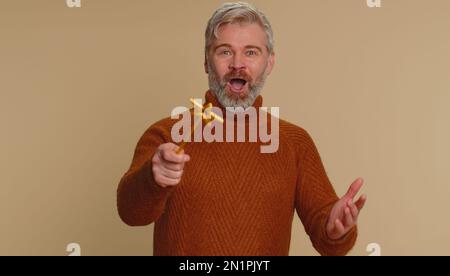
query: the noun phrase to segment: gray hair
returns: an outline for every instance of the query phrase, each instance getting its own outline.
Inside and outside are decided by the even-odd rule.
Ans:
[[[266,34],[268,42],[266,46],[269,53],[273,53],[274,47],[274,41],[272,28],[266,16],[251,4],[243,2],[239,2],[235,3],[224,3],[221,7],[217,9],[209,20],[208,23],[205,34],[205,56],[208,57],[208,52],[213,42],[218,36],[218,29],[223,25],[231,23],[258,23],[264,30]]]

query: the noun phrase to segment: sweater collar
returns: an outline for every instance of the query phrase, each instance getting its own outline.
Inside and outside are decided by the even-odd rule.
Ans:
[[[217,98],[214,93],[210,90],[208,90],[205,94],[205,96],[206,104],[211,103],[213,106],[218,107],[224,110],[225,109],[219,102]],[[261,95],[258,95],[254,102],[252,106],[258,109],[262,106],[263,99]]]

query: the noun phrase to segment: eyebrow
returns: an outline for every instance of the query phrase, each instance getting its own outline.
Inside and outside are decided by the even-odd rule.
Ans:
[[[219,48],[224,47],[232,48],[233,47],[229,44],[225,43],[218,45],[214,47],[214,51],[215,51]],[[256,49],[260,51],[261,52],[263,52],[261,48],[262,47],[260,47],[253,45],[248,45],[243,48],[245,49]]]

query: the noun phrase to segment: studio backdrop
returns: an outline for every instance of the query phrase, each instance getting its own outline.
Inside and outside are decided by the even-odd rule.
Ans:
[[[191,107],[189,97],[202,98],[208,87],[203,65],[204,35],[207,20],[222,1],[200,0],[159,1],[147,0],[80,0],[81,6],[68,7],[66,0],[0,0],[0,171],[0,255],[68,255],[67,247],[71,242],[80,245],[82,255],[152,255],[153,226],[130,228],[119,219],[116,203],[116,187],[129,166],[138,139],[151,124],[165,117],[177,106]],[[279,106],[281,117],[306,129],[315,141],[330,179],[339,195],[343,195],[351,182],[360,176],[366,180],[363,190],[368,196],[367,204],[360,216],[358,241],[349,255],[370,255],[374,247],[382,255],[450,255],[450,159],[450,0],[381,0],[379,8],[364,0],[256,0],[251,2],[267,15],[274,28],[276,63],[263,91],[264,106]],[[295,214],[290,255],[317,255]]]

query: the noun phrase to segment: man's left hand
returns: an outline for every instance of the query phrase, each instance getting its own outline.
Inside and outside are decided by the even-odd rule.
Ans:
[[[327,224],[326,228],[327,234],[330,239],[336,240],[344,236],[348,232],[356,225],[359,213],[363,207],[365,203],[367,198],[365,194],[361,195],[361,197],[355,202],[352,201],[364,183],[362,178],[358,178],[352,183],[347,192],[333,207],[330,213]]]

